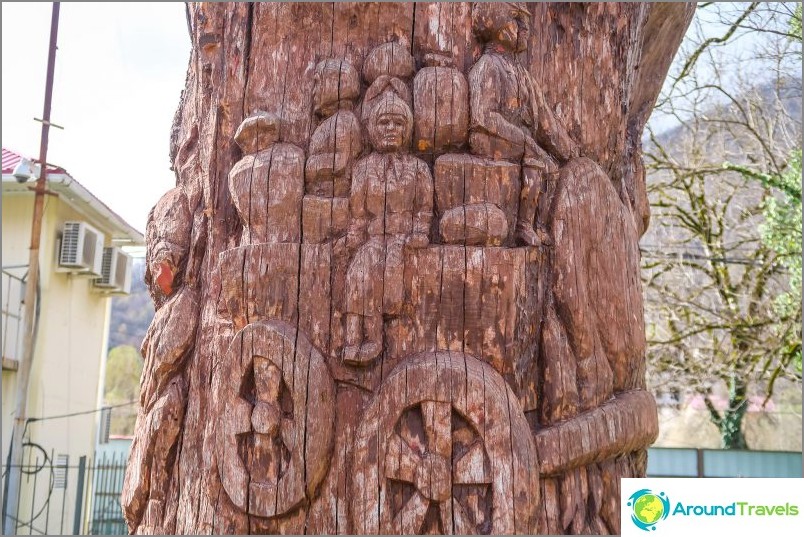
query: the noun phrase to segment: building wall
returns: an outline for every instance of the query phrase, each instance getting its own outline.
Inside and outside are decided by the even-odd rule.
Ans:
[[[105,359],[111,299],[93,290],[91,279],[55,271],[57,256],[57,239],[65,220],[87,220],[59,198],[47,196],[42,228],[40,262],[42,300],[39,329],[29,387],[28,417],[46,417],[94,410],[97,406],[101,366]],[[72,466],[82,454],[91,456],[95,445],[97,414],[90,414],[31,423],[26,436],[49,452],[68,454]],[[27,264],[30,241],[33,195],[4,194],[2,201],[2,265]],[[14,392],[17,372],[3,370],[3,460],[7,456],[12,426]]]

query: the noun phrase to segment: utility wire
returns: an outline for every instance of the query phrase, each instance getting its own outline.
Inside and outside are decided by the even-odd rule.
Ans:
[[[106,409],[110,409],[133,405],[139,402],[135,400],[115,405],[106,406],[86,411],[77,412],[66,414],[53,416],[28,418],[28,422],[35,422],[71,417],[95,413],[100,412]]]

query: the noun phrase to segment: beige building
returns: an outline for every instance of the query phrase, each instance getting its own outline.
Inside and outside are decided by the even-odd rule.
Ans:
[[[49,194],[45,198],[40,253],[40,312],[27,400],[27,418],[46,418],[76,414],[72,416],[30,421],[23,440],[35,445],[26,448],[33,458],[46,453],[50,463],[65,463],[74,467],[82,456],[92,457],[98,433],[99,413],[93,411],[100,406],[103,369],[106,355],[112,295],[127,293],[130,286],[131,260],[124,248],[144,245],[143,236],[83,187],[63,169],[54,167],[47,173]],[[21,156],[2,148],[2,462],[7,460],[13,423],[17,372],[23,350],[24,282],[28,263],[34,199],[32,188],[36,176],[26,180],[19,163],[27,164]],[[21,510],[26,509],[26,479],[22,479]],[[61,532],[48,521],[47,531]],[[34,526],[41,529],[45,522],[38,519]],[[74,499],[67,497],[65,504],[73,506]],[[30,532],[20,527],[21,534]]]

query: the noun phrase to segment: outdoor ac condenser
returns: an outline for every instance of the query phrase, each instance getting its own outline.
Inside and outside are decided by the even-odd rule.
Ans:
[[[131,278],[133,262],[132,257],[124,253],[120,248],[114,247],[105,247],[103,251],[101,273],[101,277],[94,280],[94,285],[101,290],[116,294],[129,294],[131,286]]]
[[[104,237],[99,231],[85,222],[75,221],[69,221],[64,223],[59,254],[58,271],[75,273],[84,276],[101,276],[102,260]]]

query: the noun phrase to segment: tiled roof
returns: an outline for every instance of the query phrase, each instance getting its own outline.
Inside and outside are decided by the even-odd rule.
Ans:
[[[2,174],[12,174],[16,165],[24,158],[21,154],[2,147]],[[48,172],[59,173],[68,173],[63,168],[50,164],[48,168]],[[38,159],[29,158],[27,159],[34,163],[38,163]]]
[[[7,148],[2,148],[2,174],[8,174],[12,173],[15,166],[19,163],[22,158],[21,155],[6,149]]]

